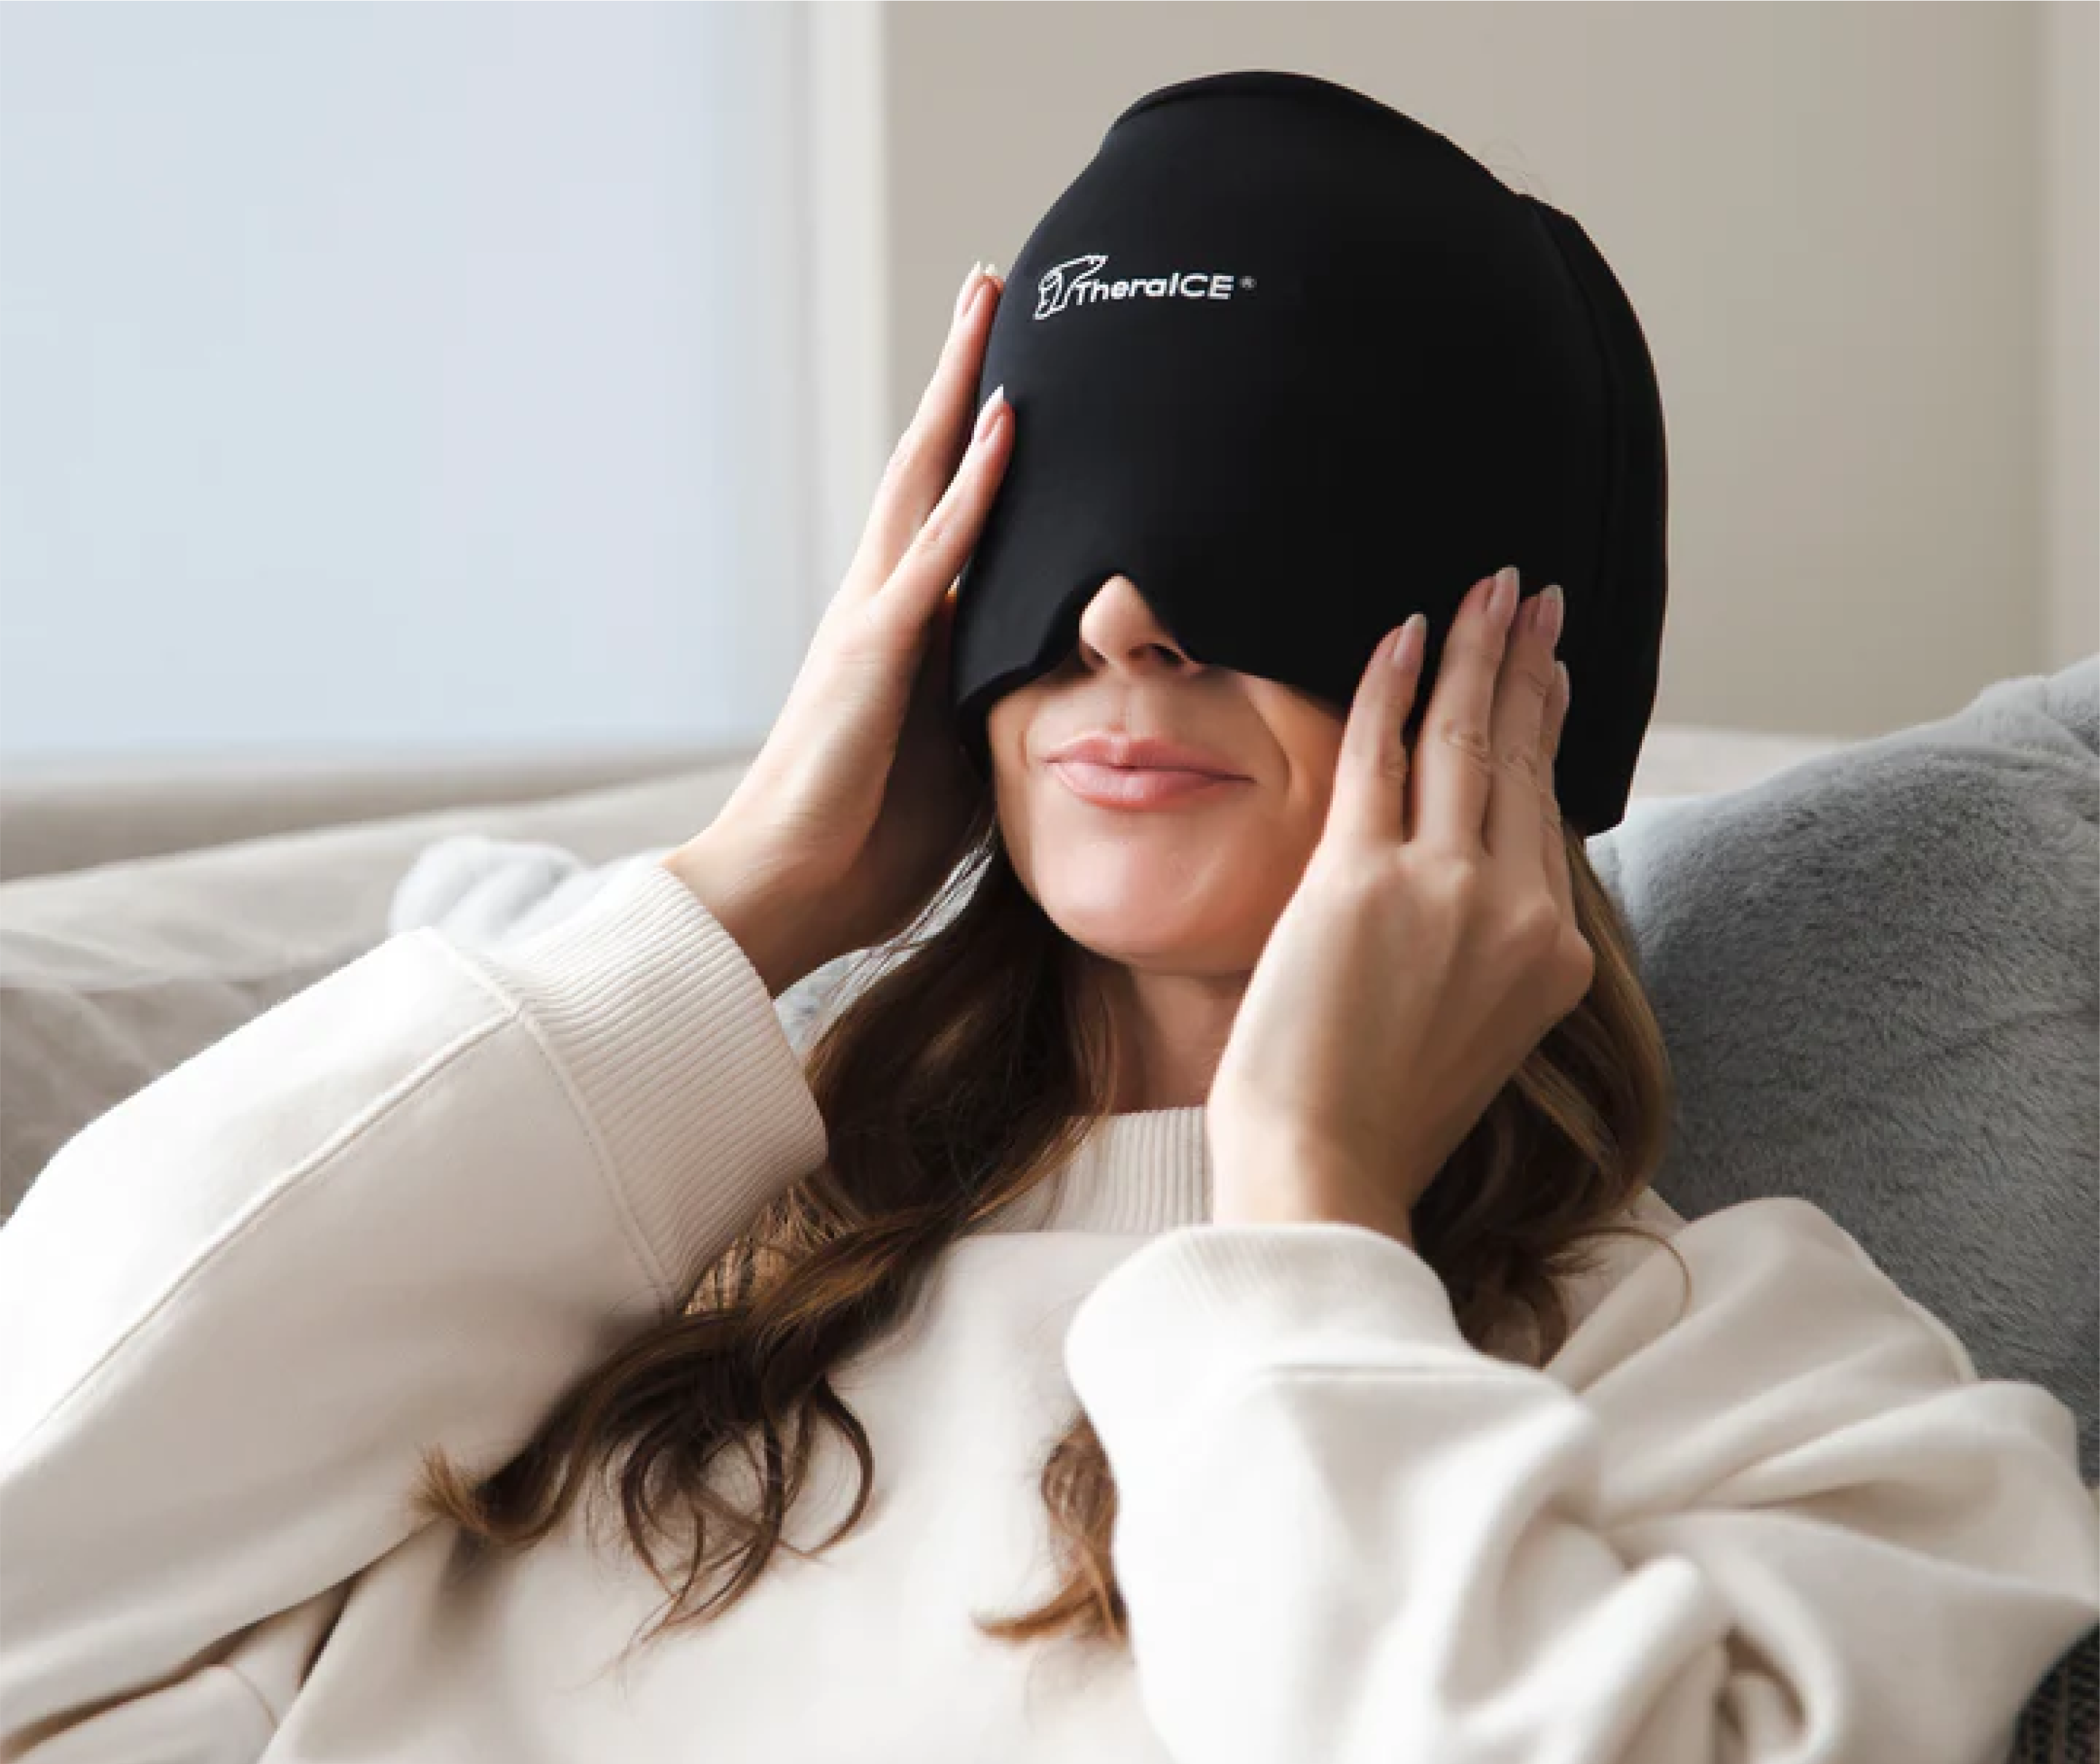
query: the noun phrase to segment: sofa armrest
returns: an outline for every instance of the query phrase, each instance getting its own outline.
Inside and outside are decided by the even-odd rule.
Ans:
[[[747,759],[757,743],[739,745],[633,747],[585,756],[546,753],[311,756],[278,760],[251,752],[162,761],[11,761],[0,781],[0,882],[302,831],[461,808],[531,803]]]

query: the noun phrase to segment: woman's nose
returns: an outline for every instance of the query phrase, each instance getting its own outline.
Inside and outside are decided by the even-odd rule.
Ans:
[[[1180,672],[1197,665],[1159,620],[1128,576],[1119,574],[1109,578],[1083,610],[1079,625],[1079,647],[1091,667],[1105,666],[1128,670]]]

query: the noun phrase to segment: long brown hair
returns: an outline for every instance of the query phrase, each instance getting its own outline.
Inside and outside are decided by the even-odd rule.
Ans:
[[[1105,1109],[1114,1056],[1112,1027],[1077,949],[1020,884],[986,799],[950,880],[901,936],[867,957],[873,977],[854,987],[804,1053],[805,1070],[827,1127],[827,1160],[773,1200],[696,1281],[683,1312],[655,1321],[576,1381],[508,1463],[470,1485],[437,1450],[426,1453],[418,1511],[459,1527],[468,1548],[523,1549],[548,1536],[601,1474],[617,1484],[627,1541],[668,1597],[648,1637],[726,1611],[754,1584],[783,1538],[784,1517],[805,1484],[818,1422],[837,1429],[858,1459],[860,1483],[850,1510],[818,1551],[849,1533],[866,1510],[874,1467],[866,1431],[829,1383],[829,1371],[900,1321],[959,1236],[1052,1177]],[[1577,919],[1597,956],[1592,989],[1514,1074],[1414,1210],[1415,1246],[1447,1286],[1462,1334],[1480,1350],[1536,1367],[1559,1350],[1571,1327],[1558,1284],[1595,1269],[1594,1246],[1613,1233],[1668,1240],[1624,1215],[1663,1159],[1675,1095],[1658,1025],[1639,980],[1630,934],[1571,826],[1565,831]],[[1045,1458],[1039,1484],[1064,1580],[1054,1597],[1025,1615],[976,1621],[986,1634],[1017,1642],[1055,1634],[1127,1641],[1126,1611],[1110,1559],[1116,1492],[1101,1444],[1082,1410]],[[709,1484],[710,1466],[734,1447],[755,1475],[755,1497],[739,1501]]]

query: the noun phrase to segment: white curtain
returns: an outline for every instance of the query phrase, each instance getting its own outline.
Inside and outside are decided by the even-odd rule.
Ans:
[[[474,5],[0,7],[0,757],[227,751],[587,750],[761,736],[801,658],[811,606],[806,50],[801,7]]]

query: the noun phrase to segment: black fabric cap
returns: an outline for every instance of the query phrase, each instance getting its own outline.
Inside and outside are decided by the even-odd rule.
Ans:
[[[982,776],[989,770],[984,720],[998,696],[1056,668],[1074,650],[1082,611],[1109,577],[1127,574],[1175,639],[1197,660],[1292,684],[1344,713],[1379,640],[1416,609],[1430,618],[1425,668],[1406,735],[1417,736],[1450,624],[1470,584],[1507,562],[1520,568],[1524,597],[1561,583],[1572,701],[1555,775],[1564,816],[1587,836],[1620,821],[1655,698],[1666,594],[1666,461],[1660,392],[1642,329],[1619,282],[1575,219],[1506,185],[1447,139],[1364,93],[1310,75],[1255,69],[1212,74],[1159,88],[1127,108],[1016,255],[988,342],[976,403],[1003,382],[1016,420],[1005,478],[958,586],[950,688],[960,737]]]

